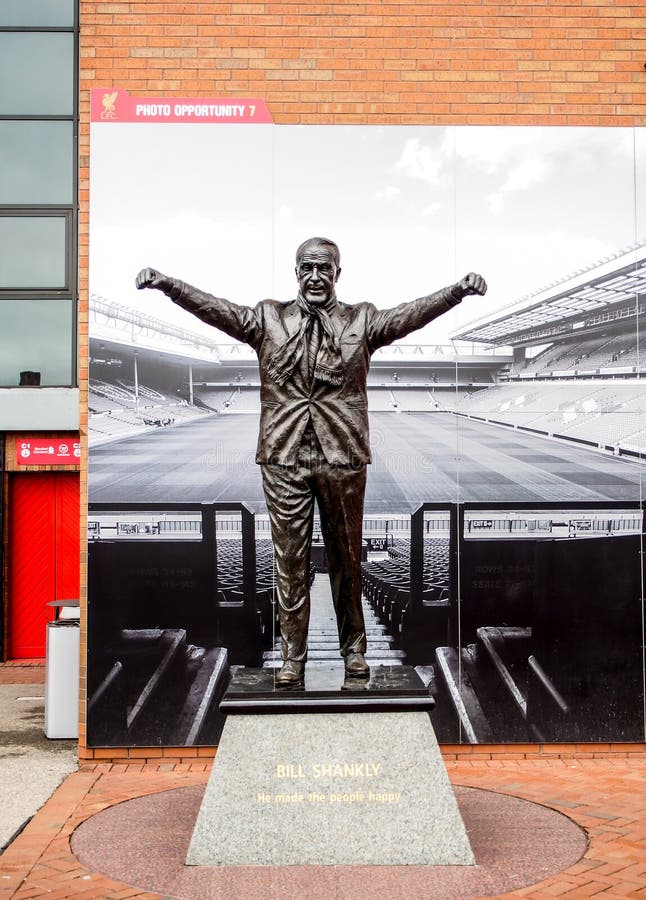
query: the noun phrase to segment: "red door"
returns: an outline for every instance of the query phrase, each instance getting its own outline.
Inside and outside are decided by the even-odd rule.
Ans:
[[[26,473],[12,475],[10,481],[9,508],[9,657],[13,659],[36,658],[45,656],[46,622],[53,618],[53,609],[46,604],[55,599],[79,599],[79,476],[75,473]]]

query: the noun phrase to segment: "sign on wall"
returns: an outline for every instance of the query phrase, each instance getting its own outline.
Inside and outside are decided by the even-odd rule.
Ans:
[[[94,89],[91,93],[91,121],[106,123],[160,122],[177,123],[269,123],[273,121],[264,100],[255,99],[223,98],[153,98],[131,97],[127,91],[116,89]]]
[[[81,453],[81,446],[79,440],[52,438],[26,438],[22,437],[16,439],[16,458],[18,463],[22,465],[79,465]]]

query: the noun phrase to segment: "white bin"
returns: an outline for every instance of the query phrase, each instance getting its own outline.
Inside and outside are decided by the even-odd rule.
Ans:
[[[46,645],[45,718],[45,735],[49,738],[64,738],[71,739],[78,738],[80,626],[78,615],[78,601],[55,601],[49,604],[56,608],[57,616],[55,620],[47,624]]]

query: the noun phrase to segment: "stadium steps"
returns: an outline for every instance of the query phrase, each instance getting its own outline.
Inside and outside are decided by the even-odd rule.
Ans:
[[[339,650],[338,634],[328,575],[316,574],[311,590],[311,612],[308,639],[308,665],[337,665],[341,670],[343,665]],[[405,659],[405,652],[393,648],[393,639],[379,622],[370,608],[364,600],[364,615],[368,645],[366,657],[371,666],[389,665],[402,665]],[[280,638],[277,634],[272,650],[265,653],[263,659],[263,667],[274,668],[281,666]]]

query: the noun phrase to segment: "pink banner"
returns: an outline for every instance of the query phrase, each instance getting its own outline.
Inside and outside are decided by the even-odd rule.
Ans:
[[[26,465],[75,465],[80,462],[81,446],[79,440],[52,439],[46,438],[17,438],[16,443],[16,457],[19,464]]]
[[[126,90],[104,88],[91,90],[91,122],[105,122],[129,123],[138,122],[189,122],[265,124],[274,122],[263,100],[242,98],[151,98],[131,97]]]

